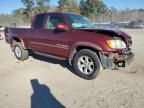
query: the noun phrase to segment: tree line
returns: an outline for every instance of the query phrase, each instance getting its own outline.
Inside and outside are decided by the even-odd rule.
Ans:
[[[72,12],[76,13],[81,14],[88,17],[92,17],[93,13],[100,14],[105,13],[107,9],[106,5],[100,0],[80,0],[80,1],[79,5],[77,0],[59,0],[58,2],[58,6],[56,7],[55,8],[56,11]],[[26,8],[20,11],[19,10],[19,9],[14,12],[15,13],[24,15],[26,18],[30,20],[36,13],[46,12],[49,11],[50,7],[50,0],[21,0],[24,5]]]
[[[14,12],[10,15],[0,15],[0,19],[2,19],[0,22],[0,23],[7,19],[9,23],[10,22],[13,21],[12,23],[16,22],[17,23],[21,24],[22,23],[30,23],[34,16],[38,13],[46,12],[51,11],[58,11],[71,12],[83,15],[87,17],[94,22],[117,22],[128,21],[139,20],[143,20],[144,18],[144,9],[133,9],[117,10],[116,8],[112,7],[107,7],[102,0],[80,0],[79,4],[77,0],[58,0],[58,6],[50,6],[50,0],[21,0],[21,1],[25,7],[26,8],[22,8],[12,11]]]

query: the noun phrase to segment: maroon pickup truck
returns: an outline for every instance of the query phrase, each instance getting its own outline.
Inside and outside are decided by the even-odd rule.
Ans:
[[[32,23],[31,28],[5,28],[5,37],[6,41],[10,44],[13,51],[17,59],[23,61],[28,59],[30,51],[40,55],[51,57],[57,59],[64,60],[68,60],[70,65],[74,67],[75,73],[81,77],[87,79],[94,79],[99,72],[101,68],[106,69],[117,69],[120,67],[124,67],[128,64],[132,62],[134,55],[131,51],[132,41],[131,37],[125,33],[121,31],[117,30],[101,29],[96,29],[94,26],[87,18],[80,15],[70,13],[54,12],[49,13],[43,13],[36,15]]]

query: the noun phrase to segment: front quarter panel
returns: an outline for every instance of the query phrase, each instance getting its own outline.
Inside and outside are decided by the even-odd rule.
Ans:
[[[100,46],[99,45],[88,42],[76,42],[74,45],[73,44],[69,53],[69,58],[71,61],[74,55],[77,51],[76,50],[77,48],[82,46],[83,47],[87,47],[92,48],[99,51],[102,50]]]

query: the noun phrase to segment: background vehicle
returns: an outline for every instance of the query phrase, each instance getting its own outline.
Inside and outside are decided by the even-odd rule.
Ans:
[[[136,29],[143,29],[144,27],[144,21],[140,20],[136,21],[130,21],[132,22],[128,23],[127,27],[126,25],[125,28]]]
[[[51,13],[46,13],[38,14],[34,19],[31,28],[6,28],[5,31],[6,41],[10,44],[15,55],[17,59],[22,61],[28,59],[29,55],[29,50],[37,54],[45,56],[52,57],[56,59],[64,60],[68,60],[70,65],[74,67],[76,74],[83,78],[88,79],[92,79],[96,77],[99,72],[101,67],[105,69],[116,69],[119,67],[125,67],[126,64],[131,62],[134,56],[135,55],[131,52],[132,38],[125,33],[121,31],[116,30],[100,29],[95,29],[93,24],[86,18],[82,16],[74,14],[66,13],[53,12]]]
[[[4,31],[5,27],[0,25],[0,39],[3,39],[4,33]]]

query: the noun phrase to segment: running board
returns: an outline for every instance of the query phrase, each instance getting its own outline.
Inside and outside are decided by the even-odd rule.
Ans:
[[[42,53],[35,51],[33,51],[35,54],[47,57],[52,58],[59,60],[68,60],[65,58],[56,56],[48,54]]]

